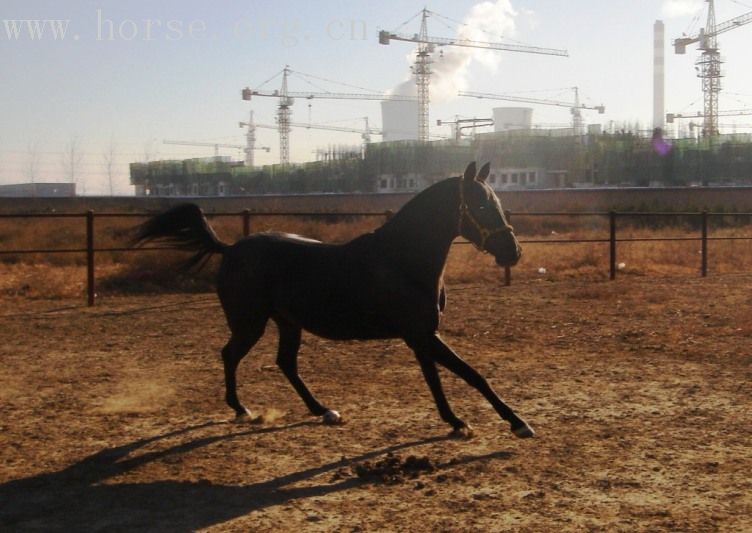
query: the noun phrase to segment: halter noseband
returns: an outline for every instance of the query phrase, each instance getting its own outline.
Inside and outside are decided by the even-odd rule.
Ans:
[[[464,193],[464,181],[460,179],[459,195],[460,201],[459,209],[458,232],[461,236],[462,232],[463,221],[467,219],[478,232],[481,238],[479,245],[472,241],[470,241],[477,249],[483,252],[488,252],[485,247],[487,240],[493,235],[501,233],[512,233],[513,227],[507,224],[493,229],[489,229],[482,225],[474,216],[465,200]]]

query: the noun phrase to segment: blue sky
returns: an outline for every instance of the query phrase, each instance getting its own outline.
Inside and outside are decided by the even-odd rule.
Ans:
[[[3,0],[0,6],[0,114],[0,184],[27,181],[33,152],[35,180],[65,180],[63,151],[75,140],[80,154],[79,189],[91,194],[107,193],[103,153],[114,146],[117,193],[129,193],[127,163],[144,159],[212,155],[213,149],[162,145],[163,138],[244,144],[243,131],[237,125],[253,108],[257,122],[273,124],[276,100],[266,97],[243,102],[239,91],[246,86],[256,87],[288,65],[296,71],[372,90],[389,90],[409,79],[411,44],[398,41],[384,47],[376,42],[379,29],[394,30],[425,7],[445,17],[429,19],[429,34],[453,38],[458,28],[451,21],[464,21],[479,2],[471,0],[289,1],[180,1],[152,2]],[[695,77],[696,45],[683,56],[673,54],[670,40],[703,27],[706,3],[701,0],[493,0],[485,5],[509,14],[489,40],[498,36],[528,45],[568,49],[570,58],[498,52],[473,56],[450,84],[432,93],[431,132],[449,133],[434,126],[436,119],[490,116],[490,109],[505,103],[453,97],[453,85],[484,92],[542,91],[533,96],[569,99],[565,87],[579,86],[584,103],[606,105],[606,115],[586,113],[588,123],[637,122],[649,129],[652,119],[652,34],[654,21],[661,18],[666,24],[666,110],[685,113],[702,109],[701,81]],[[719,36],[725,71],[721,109],[752,108],[752,77],[744,45],[752,41],[752,24]],[[382,124],[378,101],[320,101],[295,103],[292,120],[360,126],[359,117],[368,116],[373,127]],[[292,130],[291,160],[312,160],[314,149],[331,144],[359,144],[358,134]],[[41,39],[30,39],[26,25],[14,38],[8,20],[68,20],[65,39],[54,39],[47,25]],[[290,81],[290,90],[360,92],[356,89],[319,80],[309,83],[297,75]],[[752,10],[752,0],[717,0],[716,11],[719,22]],[[275,130],[258,130],[258,144],[271,146],[271,154],[256,152],[257,164],[278,161],[278,140]],[[535,107],[534,123],[568,123],[567,108]],[[737,131],[750,131],[751,117],[721,119],[722,124],[738,123]],[[400,30],[407,33],[418,32],[418,17]],[[279,88],[279,77],[265,87]],[[241,157],[237,151],[226,150],[221,153]]]

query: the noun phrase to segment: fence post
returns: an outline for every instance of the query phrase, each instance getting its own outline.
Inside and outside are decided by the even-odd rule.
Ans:
[[[704,210],[701,214],[701,277],[707,277],[708,252],[708,213]]]
[[[89,209],[86,213],[86,243],[87,265],[87,300],[88,306],[93,306],[95,302],[95,273],[94,250],[94,211]]]
[[[504,282],[505,286],[510,286],[511,284],[511,267],[509,266],[505,266],[504,269]],[[511,225],[511,213],[510,211],[506,211],[506,215],[507,223]]]
[[[616,276],[616,214],[613,210],[609,212],[610,232],[609,242],[610,244],[610,280],[614,280]]]
[[[243,214],[243,236],[246,237],[250,235],[250,228],[251,230],[250,223],[250,210],[248,209],[244,209]]]

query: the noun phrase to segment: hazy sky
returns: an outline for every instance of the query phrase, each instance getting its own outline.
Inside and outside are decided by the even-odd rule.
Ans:
[[[675,55],[670,41],[684,33],[694,34],[704,25],[706,2],[699,0],[475,0],[228,1],[189,0],[154,2],[3,0],[0,6],[0,183],[26,182],[33,172],[37,181],[65,181],[65,150],[75,141],[80,155],[79,192],[107,193],[104,153],[113,147],[117,192],[129,193],[127,163],[146,159],[213,155],[213,149],[163,145],[163,138],[244,144],[244,131],[236,124],[254,110],[257,123],[274,124],[275,98],[257,98],[249,103],[241,100],[240,91],[244,86],[258,87],[286,66],[318,78],[292,77],[289,90],[356,92],[391,89],[409,79],[412,45],[403,41],[381,46],[377,39],[379,29],[395,30],[425,7],[443,16],[429,18],[429,35],[455,37],[461,21],[486,30],[486,34],[464,28],[479,40],[495,40],[569,50],[569,58],[507,52],[464,53],[448,48],[434,66],[443,73],[432,88],[431,132],[448,134],[448,128],[435,127],[435,119],[490,116],[491,107],[515,104],[455,97],[457,88],[497,93],[530,91],[531,96],[569,100],[568,87],[578,86],[584,103],[606,105],[606,114],[584,113],[588,123],[637,122],[648,129],[652,121],[652,46],[654,21],[662,19],[666,28],[666,110],[684,114],[702,109],[701,83],[695,74],[696,44],[683,55]],[[721,109],[752,108],[752,76],[748,56],[752,24],[721,34],[718,44],[725,62]],[[343,100],[296,101],[292,120],[359,127],[367,115],[372,126],[381,126],[379,102]],[[315,148],[332,144],[360,144],[359,135],[296,129],[291,135],[291,160],[313,160]],[[752,11],[752,0],[716,0],[717,22]],[[258,165],[278,161],[278,136],[275,130],[259,130],[257,144],[271,146],[271,153],[255,152]],[[567,108],[535,106],[534,123],[565,124],[571,119]],[[751,131],[752,116],[720,119],[722,125],[736,123],[736,131]],[[19,20],[40,20],[43,36],[31,39],[29,24]],[[61,20],[66,31],[55,38],[50,23],[43,20]],[[420,22],[417,16],[399,31],[416,34]],[[279,76],[262,88],[279,89]],[[230,149],[221,153],[241,157],[240,152]]]

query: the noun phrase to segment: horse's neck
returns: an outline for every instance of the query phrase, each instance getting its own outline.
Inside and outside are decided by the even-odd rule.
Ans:
[[[415,275],[438,279],[442,274],[451,243],[457,235],[458,221],[458,179],[454,178],[435,184],[412,199],[383,226],[377,232],[382,242],[386,245],[392,258],[399,261]]]

